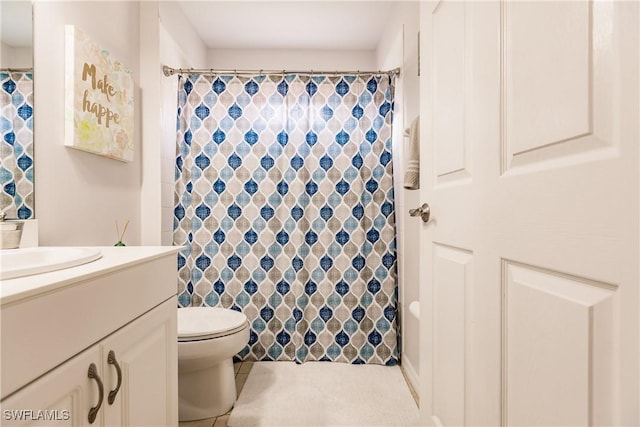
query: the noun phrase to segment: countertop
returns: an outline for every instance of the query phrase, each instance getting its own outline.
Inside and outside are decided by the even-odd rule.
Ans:
[[[94,278],[116,270],[125,268],[158,258],[176,253],[182,248],[174,246],[135,246],[117,247],[110,246],[106,247],[96,247],[102,251],[102,257],[97,260],[77,266],[55,271],[0,281],[0,305],[5,305],[43,293],[50,292],[72,284]]]

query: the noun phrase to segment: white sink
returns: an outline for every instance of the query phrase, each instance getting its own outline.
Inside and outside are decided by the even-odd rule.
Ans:
[[[0,280],[15,278],[69,268],[94,261],[102,257],[101,250],[94,248],[62,247],[36,247],[32,248],[0,250]]]

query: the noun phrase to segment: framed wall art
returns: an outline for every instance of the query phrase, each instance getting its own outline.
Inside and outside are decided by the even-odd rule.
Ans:
[[[119,160],[129,162],[133,160],[134,150],[134,85],[131,71],[126,68],[105,49],[92,40],[78,28],[68,24],[65,28],[65,145],[77,149]]]

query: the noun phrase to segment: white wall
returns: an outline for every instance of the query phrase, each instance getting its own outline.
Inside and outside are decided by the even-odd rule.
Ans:
[[[225,69],[268,69],[279,70],[283,69],[294,70],[319,70],[326,71],[339,70],[377,70],[375,51],[371,50],[345,50],[341,51],[333,50],[267,49],[210,49],[208,53],[208,63],[207,67]]]
[[[5,43],[0,43],[0,67],[5,68],[27,68],[31,67],[33,63],[32,56],[32,48],[23,48],[13,47]]]
[[[40,245],[109,245],[115,242],[115,219],[122,223],[126,218],[131,221],[124,241],[128,244],[170,245],[172,240],[173,183],[175,147],[175,121],[177,77],[164,78],[161,66],[165,64],[175,67],[204,67],[206,63],[206,48],[188,24],[177,3],[151,1],[139,2],[81,2],[35,1],[34,16],[35,69],[48,71],[35,77],[36,187],[36,215],[40,220]],[[64,24],[75,24],[133,71],[137,92],[136,97],[135,160],[131,163],[122,163],[64,147]]]
[[[164,29],[164,35],[171,38],[173,42],[163,47],[163,53],[168,56],[160,59],[167,60],[174,60],[178,62],[165,64],[176,68],[187,68],[191,67],[196,68],[207,67],[207,48],[197,34],[188,21],[177,2],[160,1],[159,6],[160,18],[161,24]],[[164,42],[169,41],[165,37]]]
[[[133,2],[81,2],[35,1],[34,6],[34,67],[39,73],[34,77],[35,111],[35,206],[41,245],[113,245],[116,241],[115,220],[122,222],[128,218],[131,222],[123,241],[128,245],[140,244],[140,194],[141,172],[140,129],[140,98],[135,97],[135,150],[133,162],[125,163],[70,148],[64,146],[65,50],[64,25],[69,24],[76,25],[95,41],[109,51],[133,72],[135,88],[139,88],[138,60],[139,56],[139,5]]]
[[[206,48],[186,19],[179,5],[175,2],[144,1],[140,3],[140,62],[143,115],[142,128],[143,165],[141,194],[142,236],[142,243],[148,245],[172,245],[174,176],[177,97],[178,76],[166,77],[162,72],[162,65],[177,68],[202,67],[206,64]]]
[[[161,170],[160,174],[161,196],[161,244],[171,246],[173,238],[173,217],[175,180],[174,176],[176,151],[176,124],[178,76],[167,77],[163,76],[160,84],[161,108],[161,119],[160,156]],[[175,3],[163,2],[160,5],[160,24],[159,31],[160,53],[160,63],[175,68],[202,68],[207,66],[207,52],[206,48],[193,29],[189,27],[181,10]]]
[[[141,126],[142,132],[142,175],[140,204],[143,221],[141,225],[141,242],[145,245],[161,245],[161,210],[160,206],[161,194],[160,176],[161,172],[160,151],[160,142],[161,135],[159,127],[161,98],[160,91],[162,77],[160,64],[159,29],[159,4],[154,1],[140,3],[140,55],[139,59],[141,78],[140,82],[141,90],[142,120]]]
[[[418,235],[420,224],[419,218],[413,218],[408,215],[408,210],[420,206],[419,191],[403,189],[403,182],[409,139],[403,136],[404,130],[409,127],[411,122],[419,114],[419,90],[417,36],[419,25],[419,2],[398,2],[389,20],[376,52],[378,69],[401,67],[401,73],[396,82],[393,137],[394,141],[394,150],[393,157],[398,259],[399,307],[399,316],[402,339],[402,349],[401,362],[409,379],[416,390],[418,389],[419,367],[419,320],[408,311],[408,304],[419,299],[419,240],[407,237]]]

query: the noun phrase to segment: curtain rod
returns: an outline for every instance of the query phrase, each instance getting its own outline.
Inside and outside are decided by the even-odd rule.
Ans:
[[[174,68],[164,65],[163,70],[164,75],[167,77],[171,76],[177,73],[181,74],[186,73],[215,74],[229,74],[242,75],[257,74],[261,75],[266,74],[294,74],[317,75],[332,75],[355,74],[389,74],[396,76],[400,74],[400,67],[385,71],[378,70],[376,71],[363,71],[359,70],[355,71],[324,71],[308,70],[304,71],[284,70],[267,70],[263,69],[257,70],[221,69],[199,69],[189,68],[185,69],[181,68]]]
[[[0,72],[32,72],[33,70],[33,68],[0,68]]]

